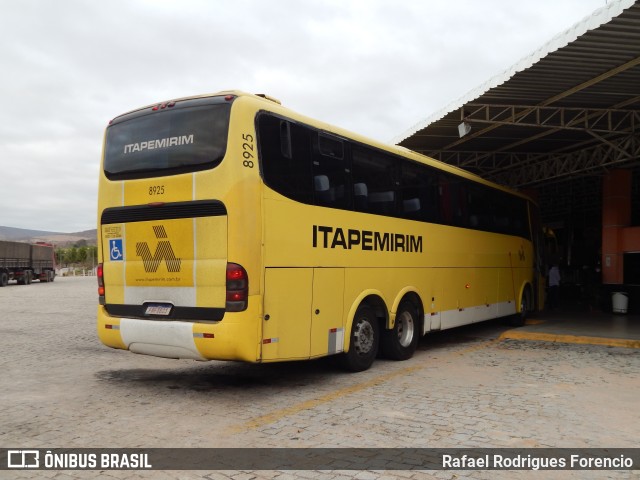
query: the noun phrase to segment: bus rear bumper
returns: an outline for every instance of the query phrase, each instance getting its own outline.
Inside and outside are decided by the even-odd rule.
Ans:
[[[113,317],[108,314],[103,306],[99,306],[97,328],[99,337],[102,343],[109,347],[128,350],[135,353],[167,358],[202,360],[236,360],[254,362],[259,360],[258,340],[257,335],[258,331],[257,324],[254,329],[247,326],[251,318],[257,318],[257,311],[254,316],[248,311],[236,313],[227,313],[223,321],[215,323],[202,323]]]

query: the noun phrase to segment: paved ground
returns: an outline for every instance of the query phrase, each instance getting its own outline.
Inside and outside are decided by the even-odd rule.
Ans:
[[[96,285],[93,278],[58,278],[53,284],[0,287],[0,446],[8,448],[164,447],[637,447],[640,427],[640,350],[599,345],[569,344],[499,338],[508,328],[499,321],[434,334],[422,340],[415,358],[405,362],[377,361],[371,371],[347,375],[325,361],[262,365],[215,362],[176,361],[136,355],[103,347],[95,336]],[[0,471],[7,478],[231,478],[326,479],[456,478],[638,478],[638,472],[581,472],[365,471],[152,472]]]

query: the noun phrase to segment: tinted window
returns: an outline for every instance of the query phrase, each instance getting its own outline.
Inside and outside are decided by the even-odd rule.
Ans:
[[[411,162],[404,162],[401,167],[400,196],[400,216],[404,218],[427,221],[437,223],[441,222],[439,206],[439,196],[437,180],[437,171],[420,164]]]
[[[468,190],[469,223],[471,228],[490,231],[495,231],[499,228],[505,228],[505,225],[499,226],[504,222],[499,222],[496,213],[498,213],[497,207],[504,204],[498,201],[499,196],[497,191],[488,188],[480,184],[470,184]]]
[[[174,108],[139,116],[113,124],[107,129],[107,135],[104,168],[107,178],[138,178],[167,175],[215,167],[222,159],[226,151],[230,106],[223,104],[184,108]]]
[[[341,139],[319,132],[313,132],[313,176],[314,200],[315,204],[337,208],[344,208],[348,206],[349,196],[346,188],[347,176],[347,168],[344,156],[344,145]]]
[[[283,195],[304,203],[486,231],[520,236],[530,238],[526,200],[480,183],[367,146],[339,138],[308,126],[262,112],[258,117],[258,140],[262,173],[266,184]]]
[[[518,197],[510,197],[507,193],[500,192],[501,198],[501,205],[506,205],[506,214],[509,220],[509,226],[506,233],[527,238],[531,238],[531,231],[529,223],[529,218],[526,200]]]
[[[397,184],[395,170],[396,158],[390,155],[386,155],[376,150],[355,146],[353,150],[353,164],[352,171],[354,195],[354,205],[356,210],[366,212],[395,216],[397,199]]]
[[[469,228],[519,236],[529,238],[528,217],[527,205],[525,200],[478,183],[467,182],[467,203]]]
[[[311,156],[310,133],[306,128],[285,120],[272,116],[263,114],[258,117],[258,131],[262,173],[266,184],[281,194],[298,201],[306,203],[313,203],[313,181],[311,171]]]
[[[448,174],[440,174],[438,181],[438,193],[441,219],[444,224],[462,227],[469,227],[468,214],[467,181],[463,178]]]
[[[318,146],[320,154],[337,159],[344,159],[344,146],[343,141],[339,139],[323,133],[318,134]]]

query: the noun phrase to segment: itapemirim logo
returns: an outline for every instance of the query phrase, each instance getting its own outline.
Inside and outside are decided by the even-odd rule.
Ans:
[[[145,272],[150,273],[155,273],[164,259],[168,272],[176,273],[181,271],[181,259],[176,257],[170,242],[167,235],[165,228],[162,225],[152,226],[155,236],[159,240],[155,252],[152,256],[148,242],[136,242],[136,255],[142,258]]]

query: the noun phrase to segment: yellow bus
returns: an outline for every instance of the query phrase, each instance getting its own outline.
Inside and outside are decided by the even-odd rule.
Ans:
[[[400,360],[412,357],[421,334],[508,315],[519,321],[536,306],[538,294],[537,262],[538,224],[535,206],[529,199],[464,171],[399,147],[381,144],[290,111],[273,98],[233,91],[169,101],[141,108],[115,118],[106,129],[99,183],[98,220],[100,266],[97,324],[99,339],[107,346],[160,357],[265,362],[311,359],[337,354],[345,368],[356,372],[369,368],[377,355]]]

